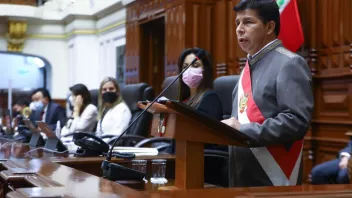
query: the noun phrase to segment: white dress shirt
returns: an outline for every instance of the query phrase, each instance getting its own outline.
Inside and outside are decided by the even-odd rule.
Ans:
[[[75,132],[93,132],[94,127],[97,121],[97,114],[98,114],[96,105],[90,104],[86,106],[86,107],[80,116],[75,118],[67,123],[63,128],[61,132],[62,137],[63,136],[70,133]]]
[[[103,121],[99,120],[97,126],[96,136],[111,135],[117,136],[121,134],[128,126],[132,116],[130,109],[128,107],[125,102],[121,102],[121,103],[115,106],[115,107],[108,110],[102,120]]]
[[[43,112],[42,121],[45,122],[46,114],[49,104],[47,104],[43,110]]]

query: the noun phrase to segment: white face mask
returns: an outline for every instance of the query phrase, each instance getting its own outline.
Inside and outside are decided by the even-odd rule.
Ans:
[[[29,107],[31,110],[35,110],[36,106],[35,108],[35,102],[31,102],[29,106]]]
[[[34,101],[30,103],[30,108],[33,110],[42,110],[44,107],[44,105],[42,101]]]

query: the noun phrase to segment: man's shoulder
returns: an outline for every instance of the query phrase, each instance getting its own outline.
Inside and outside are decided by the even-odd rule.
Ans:
[[[275,50],[277,53],[278,54],[282,56],[282,57],[286,57],[288,59],[292,59],[298,57],[299,55],[281,46],[277,47]]]
[[[50,108],[55,109],[59,108],[60,110],[61,108],[64,109],[62,106],[54,102],[50,102]]]
[[[304,58],[301,56],[289,50],[282,46],[280,46],[273,50],[273,54],[271,58],[273,60],[276,62],[280,63],[281,65],[285,65],[289,64],[293,62],[296,64],[305,65],[307,64]]]

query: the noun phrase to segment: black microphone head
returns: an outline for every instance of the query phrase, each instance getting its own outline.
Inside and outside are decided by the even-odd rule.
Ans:
[[[206,54],[204,50],[200,49],[196,55],[196,56],[198,60],[203,58],[205,55]]]
[[[195,56],[197,57],[188,65],[190,66],[194,64],[197,60],[201,60],[205,55],[206,54],[204,50],[200,49],[199,50]]]

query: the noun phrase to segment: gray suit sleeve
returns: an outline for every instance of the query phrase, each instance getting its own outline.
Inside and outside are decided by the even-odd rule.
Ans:
[[[277,99],[277,103],[280,110],[276,117],[266,119],[262,124],[255,123],[241,124],[240,131],[248,135],[254,139],[253,145],[260,145],[262,146],[285,143],[303,139],[309,127],[314,104],[312,89],[312,83],[311,74],[308,66],[304,59],[298,56],[287,63],[279,72],[276,81],[276,90]]]

